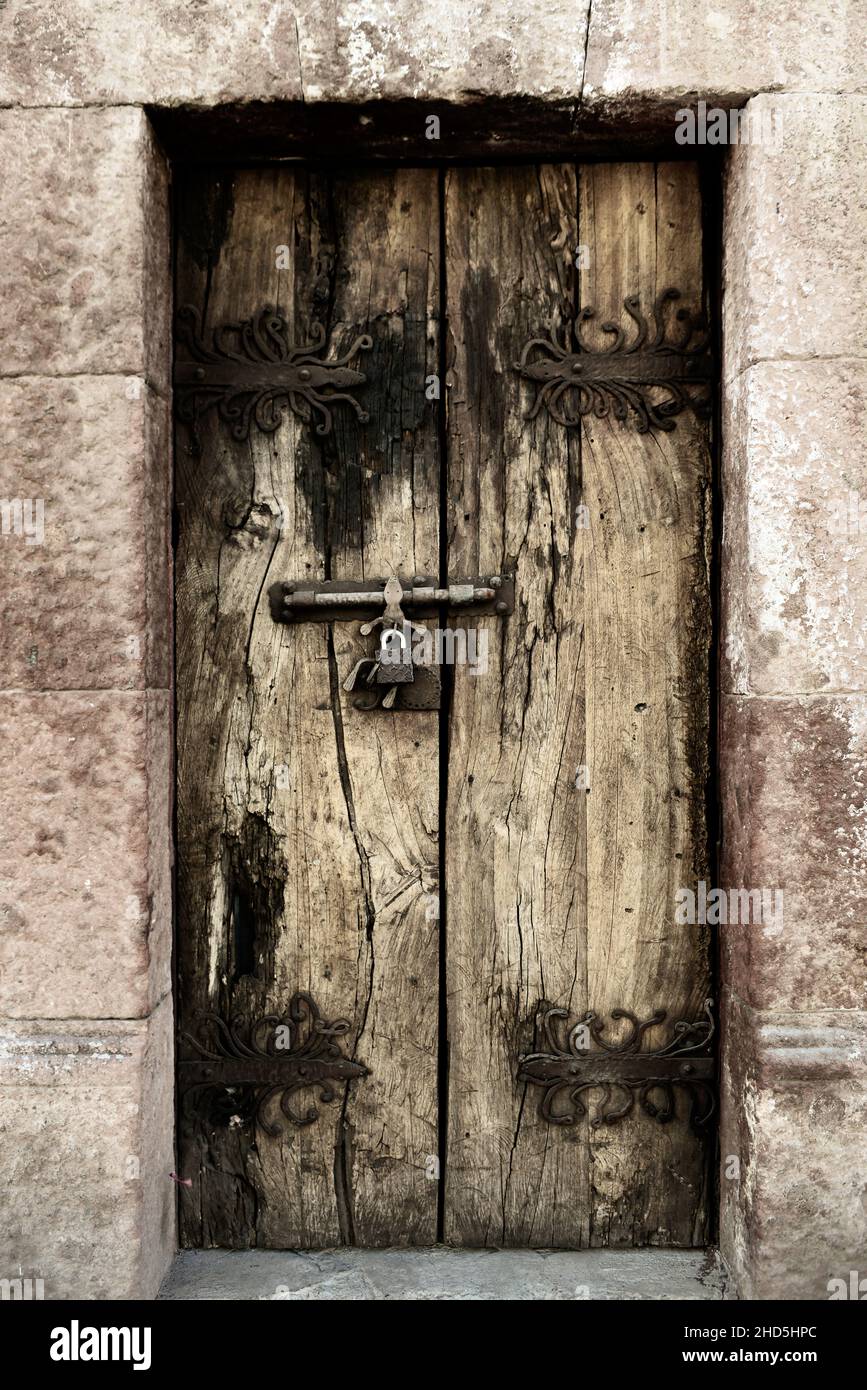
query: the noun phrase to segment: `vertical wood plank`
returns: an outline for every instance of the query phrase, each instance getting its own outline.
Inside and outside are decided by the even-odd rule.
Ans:
[[[515,1081],[517,1055],[536,1045],[535,1013],[542,1001],[579,1008],[586,994],[584,791],[576,786],[576,770],[584,761],[582,556],[574,525],[580,493],[579,442],[542,415],[527,423],[520,384],[512,368],[526,339],[572,315],[577,197],[572,167],[452,170],[446,177],[446,266],[449,372],[448,415],[448,554],[451,573],[516,573],[516,609],[511,619],[483,619],[490,641],[489,671],[481,676],[456,667],[449,733],[446,826],[446,907],[449,1128],[446,1174],[446,1239],[453,1244],[586,1244],[589,1205],[587,1135],[579,1129],[553,1134],[538,1115],[538,1096],[523,1094]]]
[[[586,418],[582,428],[582,489],[590,517],[585,565],[587,751],[591,788],[587,801],[588,1004],[601,1015],[622,1007],[645,1018],[665,1008],[669,1021],[700,1018],[709,987],[708,929],[674,925],[675,891],[707,874],[705,786],[708,768],[710,468],[707,425],[684,413],[671,433],[640,434],[609,419]],[[589,264],[580,274],[580,300],[606,319],[629,326],[621,302],[636,292],[648,314],[657,295],[669,286],[679,288],[689,309],[705,307],[698,171],[691,163],[587,165],[579,173],[581,241],[589,247]],[[678,1120],[663,1126],[637,1115],[627,1123],[591,1131],[590,1244],[702,1245],[708,1237],[707,1154],[686,1123],[683,1096]]]
[[[644,1017],[663,1007],[671,1020],[700,1017],[709,982],[707,933],[673,926],[675,888],[692,882],[706,867],[709,463],[706,427],[682,416],[673,435],[642,436],[614,421],[594,419],[569,432],[540,415],[529,422],[511,367],[526,340],[573,313],[569,265],[578,242],[590,247],[590,268],[582,273],[579,302],[595,304],[600,320],[622,321],[624,296],[639,290],[648,308],[659,291],[676,283],[693,309],[703,302],[698,184],[694,166],[582,167],[576,189],[569,169],[459,171],[446,180],[447,294],[453,377],[449,398],[449,548],[451,569],[516,567],[517,609],[492,643],[499,707],[492,715],[483,685],[457,672],[450,730],[446,857],[450,1125],[445,1230],[455,1244],[701,1244],[707,1233],[707,1156],[684,1119],[663,1128],[638,1111],[621,1126],[548,1127],[538,1116],[539,1092],[522,1093],[515,1081],[519,1053],[536,1048],[533,1019],[542,1001],[577,1014],[631,1008]],[[575,787],[576,768],[586,765],[590,792]]]
[[[345,1164],[353,1212],[354,1240],[365,1245],[430,1244],[436,1240],[438,1124],[437,1108],[438,916],[439,719],[437,712],[361,712],[343,695],[341,711],[345,790],[366,904],[359,1044],[372,1075],[351,1091],[346,1115]],[[329,564],[332,578],[436,573],[439,550],[439,432],[435,404],[426,400],[425,379],[437,371],[439,355],[439,191],[436,171],[407,169],[381,173],[367,170],[337,186],[335,198],[343,208],[342,263],[335,290],[335,315],[348,325],[364,324],[375,341],[366,368],[372,386],[364,398],[371,420],[363,429],[347,415],[337,457],[357,458],[361,533],[334,543]],[[335,664],[344,675],[371,642],[357,637],[356,623],[334,626]]]
[[[212,413],[200,421],[198,447],[178,429],[178,678],[179,988],[182,1021],[205,1009],[246,1019],[284,1010],[296,989],[312,992],[326,1019],[349,1018],[346,1051],[370,1067],[370,1075],[321,1111],[319,1123],[270,1139],[243,1125],[186,1127],[182,1163],[195,1185],[182,1193],[182,1233],[187,1244],[302,1246],[428,1242],[435,1236],[436,1188],[425,1176],[425,1156],[436,1151],[437,924],[424,910],[436,883],[438,794],[436,715],[360,714],[339,687],[358,651],[357,624],[278,626],[269,615],[267,587],[281,577],[358,577],[434,566],[438,551],[438,450],[436,421],[425,407],[424,380],[437,361],[437,184],[431,172],[407,171],[335,179],[288,168],[243,172],[202,187],[181,231],[177,301],[197,304],[211,325],[247,317],[264,302],[278,306],[302,343],[314,321],[324,323],[337,356],[364,330],[375,338],[361,365],[369,379],[362,398],[372,420],[365,432],[344,412],[325,441],[289,414],[277,432],[236,445]],[[277,269],[278,246],[290,263]]]

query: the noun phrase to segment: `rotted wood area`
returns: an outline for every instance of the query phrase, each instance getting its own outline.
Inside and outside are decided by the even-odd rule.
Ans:
[[[703,1245],[709,1236],[711,1126],[700,1134],[652,1094],[617,1124],[591,1094],[586,1115],[545,1112],[536,1087],[519,1077],[523,1058],[540,1055],[552,1011],[571,1021],[593,1011],[613,1045],[630,1035],[619,1009],[673,1025],[702,1018],[711,983],[708,929],[674,924],[675,890],[707,875],[710,468],[709,421],[686,410],[670,432],[591,413],[570,429],[542,408],[517,367],[527,340],[565,331],[583,305],[596,307],[585,338],[610,347],[605,321],[632,327],[623,299],[639,293],[645,311],[672,285],[691,311],[707,310],[698,169],[683,162],[321,172],[298,165],[187,176],[178,207],[177,299],[213,327],[274,306],[300,345],[322,324],[335,357],[365,334],[363,413],[336,409],[330,435],[287,408],[278,428],[234,440],[215,410],[177,427],[178,989],[182,1031],[209,1013],[239,1025],[225,1072],[239,1087],[216,1106],[180,1103],[181,1225],[184,1244],[318,1248],[336,1244],[509,1246]],[[487,669],[444,668],[441,710],[358,710],[342,683],[370,644],[326,602],[329,592],[364,591],[388,575],[442,596],[459,577],[509,576],[509,612],[422,607],[425,621],[487,634]],[[295,998],[293,1081],[318,1083],[286,1113],[275,1093],[259,1116],[244,1105],[242,1053],[258,1020],[285,1016]],[[711,1076],[708,1059],[632,1063],[637,1080]],[[289,579],[303,595],[325,594],[287,617],[278,586]],[[204,1086],[213,1059],[190,1054],[188,1075]],[[309,1027],[329,1046],[305,1073]],[[620,1063],[601,1059],[594,1073],[603,1089]],[[268,1056],[255,1065],[276,1086],[280,1067]],[[543,1081],[563,1070],[537,1063]]]

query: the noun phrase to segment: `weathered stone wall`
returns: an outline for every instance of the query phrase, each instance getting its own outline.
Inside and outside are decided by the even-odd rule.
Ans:
[[[484,98],[528,98],[573,110],[578,155],[584,127],[606,128],[623,140],[698,99],[781,111],[781,144],[731,150],[725,198],[724,611],[721,718],[724,885],[783,886],[787,903],[782,934],[751,928],[724,931],[725,1061],[721,1243],[741,1292],[823,1298],[829,1276],[867,1268],[867,1180],[862,1159],[865,1097],[865,845],[867,529],[830,534],[827,513],[840,492],[867,495],[864,448],[865,16],[856,0],[738,0],[711,9],[687,0],[347,0],[9,0],[0,10],[0,342],[0,497],[45,499],[45,542],[0,536],[4,591],[2,728],[6,827],[0,857],[0,1172],[11,1214],[0,1235],[0,1276],[43,1276],[48,1296],[152,1297],[174,1248],[170,960],[171,794],[168,354],[169,259],[167,166],[144,108],[417,99],[483,107]],[[727,1155],[740,1158],[740,1177],[727,1176]]]
[[[867,779],[867,299],[863,270],[867,203],[861,171],[867,144],[867,97],[806,93],[757,97],[750,107],[775,107],[784,135],[776,147],[740,147],[730,153],[724,235],[724,488],[721,761],[724,826],[723,884],[780,887],[784,890],[783,923],[722,931],[726,1038],[722,1154],[741,1158],[740,1182],[722,1177],[722,1245],[745,1296],[827,1298],[829,1278],[867,1271]],[[860,527],[851,525],[852,494],[866,499]]]
[[[0,298],[5,306],[0,332],[0,496],[44,501],[44,540],[38,545],[16,535],[1,536],[3,693],[0,703],[4,831],[0,854],[0,1164],[4,1193],[0,1274],[43,1277],[47,1298],[152,1296],[174,1248],[171,956],[171,643],[170,639],[169,246],[167,168],[139,107],[9,110],[0,112]]]

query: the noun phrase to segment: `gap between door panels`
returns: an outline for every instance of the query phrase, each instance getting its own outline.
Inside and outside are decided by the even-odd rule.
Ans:
[[[439,716],[438,877],[439,918],[438,927],[439,988],[438,997],[437,1122],[439,1180],[437,1190],[436,1238],[438,1243],[444,1242],[447,1150],[448,1144],[449,1062],[447,969],[448,887],[446,876],[446,843],[450,722],[455,668],[449,663],[443,663],[440,673],[441,693]],[[441,167],[438,172],[439,253],[439,308],[438,369],[440,386],[437,416],[439,448],[439,583],[446,587],[449,578],[448,493],[447,344],[447,285],[445,188],[446,170]],[[444,610],[439,621],[447,623],[447,615]]]

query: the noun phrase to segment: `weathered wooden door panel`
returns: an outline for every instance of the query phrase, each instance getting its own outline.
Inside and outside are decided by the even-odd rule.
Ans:
[[[433,1241],[436,1231],[436,1190],[419,1155],[436,1154],[437,924],[425,907],[437,880],[438,740],[436,713],[373,720],[355,709],[339,684],[358,652],[357,624],[277,626],[270,615],[267,589],[276,578],[346,578],[437,569],[439,541],[438,425],[425,400],[424,379],[437,368],[438,218],[437,174],[411,170],[340,179],[285,169],[239,173],[200,191],[180,228],[178,303],[195,305],[210,326],[236,321],[268,303],[285,315],[299,344],[310,341],[312,322],[323,323],[337,356],[363,331],[374,339],[364,363],[369,424],[362,429],[351,410],[336,411],[334,433],[325,439],[288,411],[275,434],[253,431],[240,447],[213,410],[202,415],[194,441],[182,426],[178,438],[178,780],[180,1017],[188,1029],[204,1011],[247,1021],[285,1012],[295,991],[310,992],[326,1021],[350,1020],[344,1053],[363,1060],[371,1074],[307,1126],[286,1125],[278,1140],[240,1122],[182,1125],[182,1167],[195,1181],[181,1203],[186,1244],[301,1246]]]
[[[630,1009],[644,1020],[664,1008],[669,1036],[675,1021],[700,1019],[711,988],[708,928],[674,924],[676,888],[707,876],[708,675],[710,652],[710,465],[707,424],[684,412],[673,432],[625,433],[609,418],[582,429],[582,491],[591,521],[585,540],[587,761],[591,791],[586,798],[588,1006],[607,1017],[615,1007]],[[615,317],[625,295],[640,288],[644,307],[669,286],[677,286],[690,309],[705,304],[698,170],[694,163],[591,165],[580,171],[579,239],[590,246],[590,265],[580,273],[580,302],[598,306],[600,320]],[[699,1140],[685,1122],[689,1104],[680,1096],[680,1120],[664,1126],[640,1116],[616,1127],[590,1130],[591,1244],[653,1243],[686,1246],[707,1243],[710,1215],[708,1140]]]
[[[296,166],[199,176],[180,202],[177,295],[212,328],[275,306],[301,345],[323,324],[335,357],[368,332],[362,424],[351,407],[336,408],[329,436],[287,410],[278,429],[237,440],[215,409],[177,432],[179,1007],[182,1032],[208,1012],[243,1023],[286,1012],[297,991],[311,996],[325,1021],[348,1020],[341,1052],[368,1069],[363,1078],[291,1099],[296,1119],[315,1102],[319,1120],[271,1135],[228,1094],[219,1108],[181,1105],[182,1232],[186,1244],[293,1246],[416,1244],[517,1245],[700,1244],[708,1237],[708,1145],[688,1128],[686,1104],[667,1125],[636,1108],[622,1122],[593,1125],[598,1094],[576,1124],[552,1125],[540,1111],[540,1089],[518,1080],[521,1055],[542,1048],[544,1011],[667,1013],[667,1027],[700,1017],[709,989],[709,947],[702,928],[674,925],[675,889],[705,874],[709,616],[709,427],[684,411],[672,433],[593,416],[568,429],[543,409],[526,419],[534,390],[514,369],[526,341],[563,327],[585,303],[599,310],[583,336],[610,345],[604,320],[631,327],[622,300],[636,293],[644,310],[671,284],[692,310],[705,304],[697,168],[676,163],[322,173]],[[369,646],[355,622],[276,624],[267,597],[274,581],[372,578],[390,574],[515,575],[514,614],[448,621],[488,631],[488,671],[457,665],[444,680],[444,712],[358,711],[341,682]],[[425,389],[446,365],[443,396]],[[624,1023],[608,1021],[606,1037],[624,1037]],[[264,1117],[281,1121],[278,1095]]]
[[[645,1019],[664,1008],[670,1021],[699,1018],[709,989],[709,948],[700,928],[673,926],[675,888],[700,876],[706,863],[707,677],[709,648],[707,427],[682,416],[674,433],[639,433],[608,417],[568,431],[542,411],[530,422],[521,419],[525,389],[511,369],[527,339],[562,327],[583,304],[597,307],[599,321],[623,322],[623,298],[639,293],[646,311],[668,286],[677,286],[692,309],[704,304],[698,186],[695,166],[642,164],[452,171],[446,181],[449,390],[448,402],[449,552],[452,567],[516,572],[516,614],[490,647],[495,656],[487,679],[456,670],[452,703],[446,820],[447,1012],[450,1047],[446,1238],[456,1244],[700,1244],[707,1234],[706,1151],[683,1121],[660,1126],[635,1111],[623,1124],[552,1126],[540,1116],[538,1094],[515,1085],[516,1057],[543,1047],[539,1024],[543,1004],[567,1010],[573,1019],[627,1008]]]
[[[543,415],[525,421],[526,390],[512,368],[525,341],[561,315],[563,302],[571,302],[577,227],[576,175],[573,166],[450,171],[445,191],[448,307],[449,560],[452,568],[516,574],[516,611],[506,624],[490,618],[488,675],[456,668],[451,711],[446,830],[447,1002],[449,1041],[449,1142],[446,1172],[446,1239],[456,1244],[587,1244],[588,1166],[577,1159],[582,1133],[552,1135],[537,1114],[537,1098],[515,1085],[516,1057],[529,1040],[527,1018],[541,998],[578,1004],[586,991],[585,809],[574,771],[584,760],[583,554],[575,541],[574,517],[581,500],[579,439]]]

